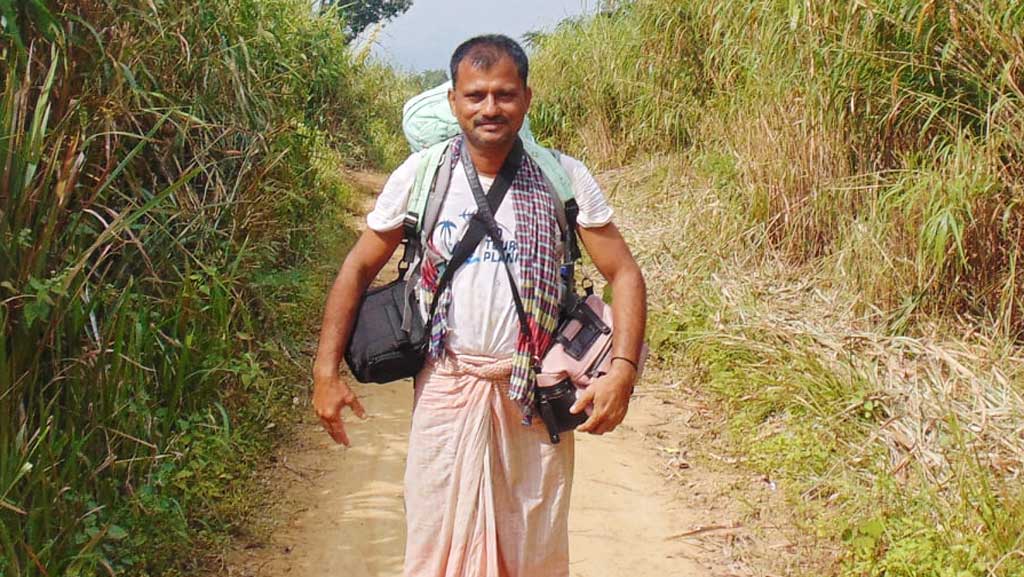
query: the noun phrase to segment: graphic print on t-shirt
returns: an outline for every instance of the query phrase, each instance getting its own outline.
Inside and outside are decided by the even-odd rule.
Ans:
[[[434,231],[433,238],[434,245],[446,260],[450,259],[455,246],[464,234],[476,211],[463,210],[456,218],[460,221],[456,222],[449,219],[443,219],[438,222]],[[465,261],[465,265],[471,265],[483,262],[502,263],[501,253],[491,237],[488,235],[483,238],[473,254]],[[499,238],[508,261],[514,265],[517,261],[517,243],[514,237],[514,233],[505,224],[498,222],[498,228]]]
[[[500,357],[513,355],[519,333],[517,317],[507,276],[496,249],[489,239],[484,239],[477,248],[476,255],[453,276],[451,286],[453,293],[460,295],[452,301],[448,319],[447,345],[454,353]],[[450,254],[477,207],[462,166],[455,166],[446,199],[442,205],[439,221],[430,237],[431,247],[442,259],[450,259]],[[371,229],[382,232],[399,228],[407,214],[409,194],[423,157],[413,154],[390,177],[372,212],[367,217],[367,224]],[[578,225],[585,227],[602,226],[610,221],[612,212],[594,178],[582,163],[567,155],[561,155],[562,165],[571,177],[579,210]],[[516,224],[512,204],[507,197],[494,217],[502,224],[502,235],[510,256],[513,277],[518,278],[517,248],[514,243]],[[421,314],[425,316],[432,295],[421,291],[419,295]],[[486,191],[493,182],[481,176],[481,184]]]

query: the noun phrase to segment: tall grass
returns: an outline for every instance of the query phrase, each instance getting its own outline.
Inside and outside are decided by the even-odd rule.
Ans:
[[[385,87],[389,73],[352,60],[336,21],[314,17],[305,2],[290,0],[32,2],[2,3],[6,25],[0,43],[4,81],[0,102],[0,325],[0,576],[161,574],[190,562],[186,550],[202,531],[202,511],[216,508],[231,483],[232,463],[249,457],[257,436],[275,415],[268,401],[291,393],[265,376],[262,367],[278,308],[261,279],[301,262],[310,249],[310,228],[341,192],[331,174],[340,167],[322,159],[342,157],[350,164],[395,162],[399,87]]]
[[[1014,208],[1021,189],[1022,67],[1024,51],[1018,36],[1024,15],[1019,3],[1002,1],[928,2],[901,0],[868,3],[856,2],[754,1],[742,2],[639,0],[589,20],[567,22],[549,36],[539,38],[534,68],[539,95],[534,116],[538,132],[599,165],[614,167],[642,154],[675,151],[722,154],[738,169],[737,189],[747,200],[749,222],[763,227],[766,241],[798,262],[835,254],[849,247],[850,231],[864,225],[879,233],[870,240],[891,264],[858,290],[866,290],[889,309],[914,301],[914,311],[967,313],[996,320],[1008,335],[1024,330],[1019,260],[1021,223]]]
[[[566,23],[536,42],[534,127],[541,137],[606,169],[610,195],[624,210],[620,219],[648,277],[654,311],[649,339],[671,378],[712,394],[727,417],[723,439],[750,466],[778,482],[794,506],[795,539],[812,542],[798,554],[807,574],[1006,577],[1024,574],[1024,497],[1018,483],[1024,467],[1022,373],[1021,210],[1023,10],[1018,2],[983,0],[953,2],[905,0],[816,2],[801,0],[638,0],[618,3],[602,15]]]

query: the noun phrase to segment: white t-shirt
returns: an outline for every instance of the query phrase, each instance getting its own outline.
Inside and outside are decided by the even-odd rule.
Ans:
[[[451,281],[452,301],[448,314],[447,347],[457,354],[479,355],[504,358],[514,353],[519,324],[506,271],[491,238],[485,235],[474,253],[455,273]],[[461,162],[453,169],[448,192],[432,235],[434,245],[447,261],[476,210],[476,204]],[[367,219],[369,228],[380,232],[397,229],[401,226],[407,210],[407,203],[422,153],[412,155],[391,174]],[[610,222],[613,212],[589,170],[578,160],[563,154],[560,162],[571,178],[576,201],[579,207],[577,222],[582,227],[600,227]],[[514,211],[510,196],[506,196],[495,215],[515,279],[519,282],[515,235],[516,227]],[[483,190],[488,190],[494,179],[480,176]],[[426,303],[431,296],[420,295],[420,303]],[[561,245],[555,250],[561,254]]]

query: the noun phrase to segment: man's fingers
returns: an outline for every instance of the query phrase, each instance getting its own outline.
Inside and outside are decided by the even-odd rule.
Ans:
[[[599,435],[613,431],[618,425],[624,417],[624,412],[609,409],[607,404],[598,402],[591,416],[578,429],[579,431],[592,434]]]
[[[350,447],[350,440],[348,436],[342,423],[339,421],[336,426],[336,428],[332,436],[336,442],[342,443],[345,447]]]
[[[367,415],[365,410],[358,398],[353,397],[350,406],[355,414],[361,419],[366,419]]]
[[[350,444],[350,441],[345,430],[344,425],[339,415],[333,418],[321,418],[322,422],[325,429],[335,442],[345,445],[347,448]]]
[[[597,430],[604,420],[604,415],[602,411],[596,409],[584,423],[578,427],[578,431],[587,433],[598,434]]]
[[[331,437],[337,442],[342,444],[348,448],[350,445],[350,440],[348,436],[343,423],[340,418],[332,423]]]
[[[592,387],[588,387],[579,395],[576,401],[570,409],[570,414],[577,414],[584,410],[593,400],[595,394]]]
[[[600,434],[611,432],[615,429],[621,420],[619,412],[615,410],[606,410],[601,423],[597,431]]]
[[[589,417],[579,428],[580,431],[594,434],[605,417],[605,403],[596,398],[594,387],[588,387],[570,410],[570,412],[577,413],[592,403],[593,409]]]

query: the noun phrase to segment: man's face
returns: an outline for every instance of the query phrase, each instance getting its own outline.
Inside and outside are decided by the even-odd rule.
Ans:
[[[474,67],[468,57],[461,61],[458,68],[457,83],[449,93],[449,102],[453,112],[467,138],[475,148],[484,150],[505,148],[513,142],[526,116],[532,97],[531,91],[520,79],[514,61],[504,54],[496,63],[486,70]]]

